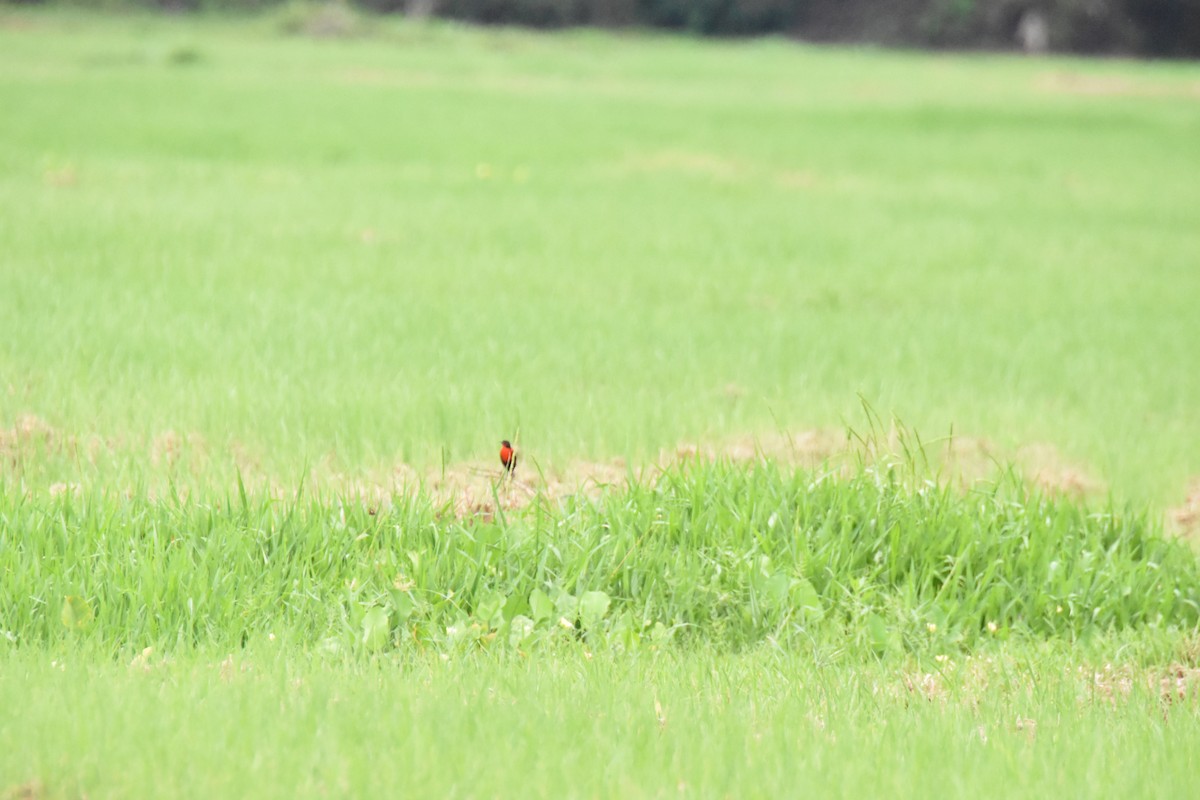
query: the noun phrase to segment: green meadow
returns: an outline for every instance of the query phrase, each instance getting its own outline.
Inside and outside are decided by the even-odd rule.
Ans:
[[[185,665],[137,664],[133,666],[9,658],[0,677],[0,699],[20,730],[7,738],[0,769],[36,776],[17,797],[239,796],[275,798],[406,794],[435,797],[769,797],[817,794],[827,797],[1043,797],[1054,792],[1073,797],[1189,797],[1194,783],[1194,756],[1200,737],[1197,707],[1164,707],[1157,685],[1139,671],[1057,672],[1034,679],[1027,662],[986,659],[910,675],[876,665],[848,665],[803,651],[736,657],[707,653],[585,657],[578,651],[530,661],[484,658],[339,665],[286,663],[269,654],[202,660]],[[1057,663],[1061,656],[1042,655],[1037,664]]]
[[[608,797],[1187,796],[1200,737],[1200,567],[1194,546],[1200,470],[1200,66],[1184,64],[819,48],[782,40],[703,41],[630,31],[537,33],[364,18],[344,37],[292,34],[302,6],[252,17],[173,17],[0,6],[0,798],[280,796]],[[522,462],[510,480],[496,461],[501,438],[517,442]]]
[[[320,41],[279,35],[272,21],[226,22],[31,14],[6,10],[0,73],[3,369],[0,416],[11,424],[29,413],[65,434],[115,443],[113,457],[46,467],[46,481],[144,473],[153,440],[168,431],[204,443],[207,465],[236,450],[271,474],[294,475],[297,463],[331,457],[343,468],[493,459],[497,439],[515,436],[547,469],[570,458],[642,460],[678,443],[842,427],[858,421],[858,395],[929,437],[986,437],[1003,455],[1033,443],[1048,446],[1119,496],[1176,505],[1198,473],[1200,288],[1197,70],[1192,65],[916,55],[800,47],[789,42],[723,43],[574,32],[555,36],[386,24],[371,38]]]

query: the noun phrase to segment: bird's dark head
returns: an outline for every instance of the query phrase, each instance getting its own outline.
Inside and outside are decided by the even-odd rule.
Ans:
[[[511,448],[512,446],[509,440],[502,440],[501,445],[506,448]]]

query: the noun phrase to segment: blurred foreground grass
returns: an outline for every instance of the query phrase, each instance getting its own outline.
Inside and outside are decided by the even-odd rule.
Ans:
[[[1059,651],[1030,651],[901,667],[844,663],[826,654],[762,649],[743,655],[663,652],[634,658],[566,652],[550,659],[396,660],[344,666],[264,652],[173,660],[151,651],[130,663],[90,665],[48,654],[0,655],[0,774],[17,797],[121,797],[151,792],[160,797],[242,796],[292,798],[405,794],[445,797],[776,797],[815,792],[824,797],[853,798],[883,794],[895,797],[1187,797],[1194,782],[1194,754],[1200,743],[1196,672],[1105,665]]]

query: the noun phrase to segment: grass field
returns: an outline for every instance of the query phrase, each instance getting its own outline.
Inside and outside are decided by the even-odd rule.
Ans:
[[[68,781],[41,780],[49,796],[142,796],[150,786],[158,796],[357,797],[397,792],[440,797],[768,797],[815,793],[829,797],[1043,797],[1057,792],[1073,797],[1188,797],[1194,782],[1194,754],[1200,741],[1200,718],[1195,707],[1164,707],[1156,676],[1148,682],[1141,670],[1060,671],[1032,680],[1026,663],[989,658],[920,674],[833,660],[814,664],[810,652],[732,658],[711,653],[586,659],[577,652],[532,663],[484,658],[333,666],[275,659],[201,659],[188,665],[85,666],[10,658],[0,676],[0,701],[24,728],[16,752],[32,755],[25,775],[70,775]],[[1062,657],[1040,657],[1037,666],[1057,665]]]
[[[1200,733],[1200,567],[1192,544],[1173,535],[1200,515],[1200,242],[1200,66],[919,54],[579,32],[552,35],[368,20],[362,36],[321,40],[281,33],[282,16],[178,19],[0,8],[0,798],[163,796],[792,796],[1188,796]],[[495,454],[500,438],[517,439],[523,460],[515,482],[502,481]]]
[[[32,414],[58,431],[115,445],[101,465],[55,464],[46,481],[146,471],[154,441],[169,432],[203,450],[203,464],[229,465],[231,450],[270,473],[294,476],[298,461],[332,459],[341,469],[491,459],[496,440],[519,429],[524,447],[550,469],[566,459],[646,458],[680,442],[841,427],[857,420],[858,394],[930,437],[987,437],[1001,453],[1044,444],[1120,497],[1177,505],[1200,468],[1200,374],[1192,342],[1200,341],[1200,269],[1197,70],[1190,65],[909,55],[800,48],[784,42],[725,44],[579,33],[560,36],[390,26],[373,39],[323,42],[277,36],[270,24],[44,16],[5,12],[0,99],[6,110],[0,155],[3,420]]]

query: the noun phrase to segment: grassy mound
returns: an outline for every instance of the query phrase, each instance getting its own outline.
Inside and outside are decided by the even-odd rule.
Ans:
[[[110,649],[228,647],[279,636],[296,645],[349,652],[413,648],[528,647],[551,640],[582,639],[590,647],[630,648],[672,640],[742,647],[766,639],[784,641],[835,638],[863,652],[920,651],[970,648],[982,639],[1015,635],[1072,638],[1138,626],[1194,628],[1200,618],[1200,572],[1194,552],[1163,535],[1153,518],[1134,512],[1092,511],[1075,502],[1039,494],[1015,478],[965,494],[882,468],[866,468],[850,478],[825,477],[772,465],[709,463],[671,469],[652,481],[611,488],[600,496],[538,501],[518,511],[462,518],[418,495],[381,510],[328,498],[282,501],[240,496],[220,504],[93,495],[0,499],[0,627],[14,643],[49,643],[78,636]]]

